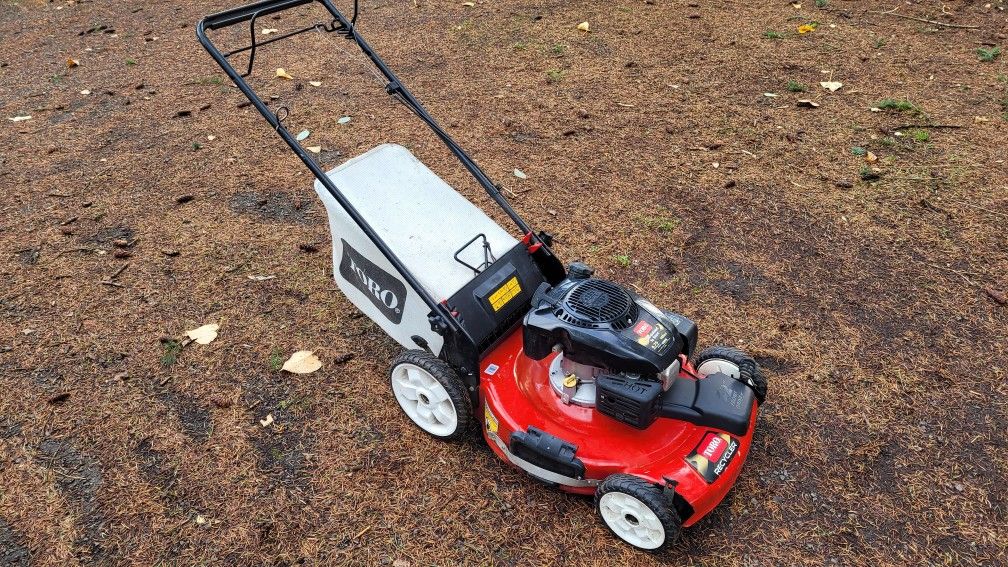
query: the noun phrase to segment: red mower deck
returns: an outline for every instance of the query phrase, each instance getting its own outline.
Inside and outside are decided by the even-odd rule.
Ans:
[[[748,432],[739,438],[724,432],[676,420],[659,419],[645,431],[640,431],[589,408],[563,403],[550,386],[547,376],[552,357],[537,362],[523,355],[521,329],[517,329],[483,360],[481,401],[484,405],[483,435],[489,445],[501,459],[514,463],[513,456],[507,449],[506,441],[513,432],[526,430],[530,425],[577,445],[577,456],[585,463],[586,475],[579,487],[557,483],[560,489],[572,493],[592,495],[601,481],[610,475],[619,473],[632,474],[656,484],[675,483],[675,490],[692,508],[693,513],[682,521],[684,527],[692,525],[718,505],[734,484],[747,457],[758,412],[754,410]],[[712,472],[722,458],[727,464],[713,482],[709,483],[686,459],[696,452],[701,456],[711,443],[706,462]],[[678,379],[693,380],[694,369],[687,364]],[[732,439],[737,444],[729,454]]]

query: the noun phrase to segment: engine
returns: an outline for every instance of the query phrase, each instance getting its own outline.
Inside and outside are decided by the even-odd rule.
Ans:
[[[636,294],[612,282],[592,277],[592,269],[576,262],[569,269],[567,279],[552,287],[545,284],[538,289],[532,300],[532,307],[524,319],[523,342],[525,355],[539,361],[554,353],[559,353],[550,365],[550,383],[563,402],[596,408],[601,412],[639,428],[646,428],[658,416],[660,396],[679,375],[681,354],[690,355],[697,338],[697,328],[693,322],[676,314],[664,312]]]

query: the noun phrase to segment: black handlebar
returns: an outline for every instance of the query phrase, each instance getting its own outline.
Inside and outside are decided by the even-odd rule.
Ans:
[[[198,25],[207,30],[213,30],[227,27],[250,20],[254,17],[268,15],[302,5],[313,3],[317,0],[263,0],[256,3],[238,7],[207,16]]]
[[[235,8],[205,17],[196,25],[196,35],[203,46],[234,83],[268,122],[387,259],[432,310],[464,336],[469,336],[443,304],[433,298],[393,252],[283,124],[283,118],[269,109],[243,77],[251,73],[257,47],[314,29],[341,34],[352,40],[378,69],[388,82],[385,90],[401,102],[426,123],[484,188],[490,196],[516,224],[523,233],[525,243],[548,281],[555,283],[564,278],[565,270],[542,237],[533,234],[531,227],[515,212],[499,189],[468,154],[443,130],[362,37],[358,35],[354,26],[358,10],[358,0],[354,0],[354,14],[349,20],[337,9],[331,0],[263,0],[252,4]],[[261,41],[257,40],[254,25],[257,18],[315,2],[321,4],[332,18],[330,23],[320,23]],[[251,45],[224,53],[209,39],[206,32],[231,26],[250,21]],[[250,50],[248,71],[241,76],[229,62],[230,55]]]

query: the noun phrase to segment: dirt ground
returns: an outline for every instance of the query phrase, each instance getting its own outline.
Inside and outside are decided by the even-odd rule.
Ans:
[[[122,2],[3,0],[0,8],[0,415],[0,565],[618,565],[993,565],[1008,562],[1008,464],[1006,458],[1008,346],[1008,53],[1008,3],[1001,1],[876,3],[850,0],[705,3],[665,0],[607,2],[363,1],[359,28],[430,110],[513,197],[514,206],[534,225],[556,233],[558,252],[699,321],[702,344],[731,343],[755,353],[772,378],[752,452],[733,493],[665,556],[642,555],[608,535],[589,500],[563,495],[500,463],[479,439],[442,445],[412,427],[387,392],[385,372],[399,349],[343,298],[332,281],[328,226],[306,170],[226,79],[194,38],[199,17],[232,6],[227,1]],[[252,82],[275,108],[287,106],[289,130],[309,129],[321,165],[331,167],[382,142],[402,143],[479,205],[489,201],[423,126],[385,96],[351,43],[314,31],[260,50]],[[277,371],[278,363],[301,348],[315,351],[325,366],[308,376]],[[214,343],[177,348],[184,331],[215,321],[221,328]],[[305,17],[264,20],[259,27],[292,30]],[[248,39],[245,28],[216,38],[232,47]],[[844,83],[832,93],[820,81]]]

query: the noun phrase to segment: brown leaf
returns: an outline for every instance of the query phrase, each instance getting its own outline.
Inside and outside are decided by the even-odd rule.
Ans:
[[[983,289],[987,295],[1000,305],[1004,305],[1008,304],[1008,295],[1004,292],[996,289],[991,286],[985,286]]]

